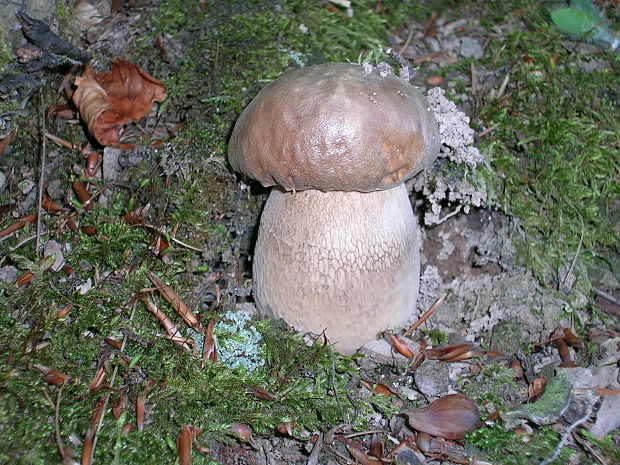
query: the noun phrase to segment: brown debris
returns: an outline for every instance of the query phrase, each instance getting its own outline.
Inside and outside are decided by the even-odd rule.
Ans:
[[[76,78],[77,89],[72,98],[91,134],[103,146],[115,145],[121,142],[122,130],[127,123],[139,120],[150,112],[154,101],[163,101],[166,96],[163,85],[134,64],[117,58],[111,64],[111,72],[94,74],[92,68],[88,67],[81,77]]]

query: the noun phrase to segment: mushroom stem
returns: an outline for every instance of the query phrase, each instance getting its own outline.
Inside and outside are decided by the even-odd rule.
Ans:
[[[292,193],[273,188],[261,218],[254,258],[254,294],[258,309],[263,313],[276,318],[283,318],[298,330],[319,333],[325,330],[328,338],[339,352],[351,354],[363,345],[375,339],[377,334],[392,327],[405,325],[414,312],[419,286],[419,252],[420,232],[404,185],[400,184],[393,188],[369,193],[309,190]]]

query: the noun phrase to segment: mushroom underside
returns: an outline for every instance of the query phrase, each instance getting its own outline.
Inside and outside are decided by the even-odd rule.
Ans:
[[[415,308],[419,287],[420,258],[419,253],[420,232],[412,210],[405,186],[401,184],[391,189],[367,193],[311,190],[292,192],[273,189],[266,204],[261,220],[254,257],[253,271],[255,301],[260,312],[273,318],[282,318],[298,331],[318,333],[323,332],[339,352],[350,354],[374,339],[378,333],[390,328],[405,325],[412,315]]]

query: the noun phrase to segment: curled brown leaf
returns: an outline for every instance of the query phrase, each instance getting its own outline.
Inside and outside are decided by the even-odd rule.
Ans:
[[[81,77],[76,78],[76,84],[77,88],[72,98],[91,134],[101,145],[114,145],[120,142],[123,126],[132,121],[137,121],[150,112],[154,101],[162,101],[166,98],[164,86],[160,82],[149,75],[135,64],[117,58],[111,64],[111,70],[107,73],[96,73],[88,66]]]
[[[394,349],[400,354],[404,356],[409,359],[412,359],[414,356],[414,352],[406,342],[396,335],[390,333],[386,333],[390,342]]]
[[[437,436],[452,440],[463,439],[465,435],[478,427],[480,414],[475,401],[470,397],[460,394],[450,394],[434,401],[424,407],[405,410],[402,412],[408,416],[410,425],[415,429],[429,434],[433,436]]]

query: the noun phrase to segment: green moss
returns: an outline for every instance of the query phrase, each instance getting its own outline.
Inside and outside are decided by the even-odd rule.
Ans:
[[[510,397],[517,398],[518,394],[519,388],[515,381],[515,372],[501,363],[492,363],[485,366],[478,375],[460,380],[457,383],[461,391],[473,398],[480,404],[487,402],[491,402],[496,409],[504,409],[506,405],[510,405]]]
[[[618,446],[617,441],[614,441],[613,434],[609,434],[600,439],[596,437],[584,429],[579,430],[580,435],[600,449],[603,455],[611,459],[613,463],[620,463],[620,449]]]
[[[513,13],[510,19],[523,21],[526,27],[514,27],[508,31],[505,41],[493,41],[485,56],[504,63],[512,63],[510,81],[515,84],[507,103],[488,100],[474,117],[485,127],[499,124],[492,137],[482,140],[482,147],[491,160],[494,170],[503,176],[489,176],[489,185],[494,186],[496,201],[505,211],[518,217],[522,222],[525,235],[521,249],[526,263],[547,283],[557,279],[556,272],[561,265],[568,266],[579,251],[577,263],[592,261],[604,247],[617,243],[619,231],[613,228],[615,204],[620,197],[620,187],[614,180],[620,173],[620,159],[617,148],[617,135],[620,129],[620,117],[615,109],[620,87],[619,59],[616,55],[605,55],[611,69],[586,71],[577,63],[589,61],[595,57],[569,51],[563,47],[561,36],[548,25],[547,11],[537,6],[525,7],[528,2],[523,2],[524,9],[517,18]],[[585,279],[583,268],[576,267],[577,275]]]
[[[2,73],[5,67],[13,61],[12,57],[11,52],[3,37],[0,34],[0,73]]]
[[[448,334],[439,330],[435,329],[421,329],[423,334],[430,339],[430,344],[435,347],[448,343],[449,338]]]
[[[467,436],[467,446],[472,454],[480,457],[480,451],[485,460],[504,465],[530,465],[535,464],[553,455],[559,440],[558,434],[549,426],[540,427],[524,442],[523,437],[510,431],[505,431],[501,425],[495,423],[492,427],[478,429]],[[550,465],[559,465],[567,463],[573,453],[570,449],[564,447],[557,459],[550,463]]]
[[[72,30],[70,26],[71,20],[73,13],[66,0],[56,0],[55,2],[54,15],[57,22],[61,37],[71,36],[73,34]]]
[[[254,369],[231,368],[219,362],[201,367],[200,361],[154,334],[163,332],[158,322],[141,304],[132,304],[130,297],[149,285],[144,270],[161,267],[152,261],[128,272],[127,264],[108,259],[108,253],[95,246],[91,253],[102,255],[105,259],[98,262],[101,273],[113,271],[108,277],[93,286],[86,294],[57,292],[66,283],[64,278],[48,274],[43,275],[24,291],[8,287],[4,291],[5,303],[20,302],[21,311],[2,314],[0,318],[0,373],[0,410],[3,414],[3,426],[11,433],[3,437],[2,444],[11,444],[12,453],[0,448],[11,463],[48,463],[55,460],[53,409],[47,399],[55,401],[59,390],[43,382],[41,373],[31,367],[35,363],[54,368],[74,378],[64,390],[60,404],[60,434],[66,443],[70,434],[83,439],[94,406],[101,393],[87,393],[99,362],[105,361],[106,382],[121,387],[132,405],[147,383],[153,381],[156,385],[147,396],[147,425],[144,431],[118,436],[125,421],[136,422],[133,408],[127,409],[123,420],[116,420],[107,412],[98,439],[96,459],[105,463],[147,463],[155,456],[173,462],[176,452],[173,444],[181,426],[188,423],[202,428],[201,443],[212,439],[227,441],[231,434],[228,428],[232,422],[248,423],[257,434],[271,432],[281,421],[295,421],[297,434],[303,430],[327,430],[334,424],[350,423],[359,428],[365,426],[365,416],[373,411],[372,402],[383,405],[384,399],[363,399],[348,388],[348,381],[358,372],[351,359],[333,354],[321,341],[311,346],[304,344],[297,335],[270,321],[257,322],[253,334],[260,334],[264,363]],[[125,335],[127,340],[122,356],[115,349],[110,359],[105,354],[111,348],[102,340],[108,336],[121,341]],[[167,305],[154,294],[151,299],[181,327],[185,326]],[[55,311],[68,302],[75,306],[63,320],[53,318]],[[50,345],[35,353],[28,353],[26,348],[45,339]],[[252,386],[272,393],[269,401],[251,393]],[[34,325],[25,325],[33,312],[39,315]],[[118,393],[111,393],[110,404],[119,400]],[[31,302],[27,312],[23,300]],[[206,458],[195,463],[208,463]]]
[[[509,427],[513,427],[519,424],[523,419],[527,419],[539,424],[549,424],[553,421],[558,418],[559,414],[566,408],[570,399],[571,385],[565,374],[561,373],[558,376],[550,377],[543,393],[535,402],[521,405],[509,411],[501,413],[501,417]]]

